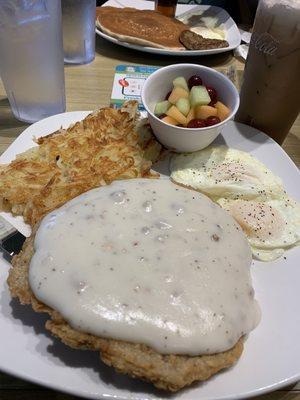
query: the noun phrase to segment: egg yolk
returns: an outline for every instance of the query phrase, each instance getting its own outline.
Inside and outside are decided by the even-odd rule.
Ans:
[[[266,240],[274,238],[279,238],[282,234],[285,224],[284,220],[279,212],[269,204],[258,202],[241,200],[237,200],[231,204],[228,210],[230,213],[240,225],[246,234],[247,236],[265,241]]]

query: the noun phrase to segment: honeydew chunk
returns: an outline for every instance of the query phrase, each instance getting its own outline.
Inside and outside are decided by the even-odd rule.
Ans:
[[[220,119],[222,121],[226,119],[229,115],[231,111],[228,107],[221,102],[219,101],[218,100],[215,104],[215,108],[217,109],[217,115]]]
[[[189,98],[192,107],[198,105],[206,105],[210,103],[211,101],[209,94],[205,86],[193,86],[190,92]]]
[[[167,115],[165,117],[161,119],[163,121],[168,124],[173,125],[179,125],[179,122],[175,120],[175,119]]]
[[[189,91],[188,85],[185,78],[183,77],[178,77],[173,80],[173,86],[176,87],[180,87],[186,90],[187,91]]]
[[[167,110],[170,108],[171,104],[169,101],[165,100],[166,101],[163,101],[156,103],[155,107],[154,112],[155,115],[159,115],[166,114]]]
[[[196,108],[192,107],[189,112],[186,118],[187,120],[187,124],[192,120],[196,118],[195,113],[195,109]]]
[[[188,99],[184,98],[180,98],[176,103],[176,106],[181,113],[186,117],[190,110],[190,103]]]
[[[175,105],[171,106],[169,110],[168,110],[166,114],[174,119],[180,124],[185,126],[186,124],[187,126],[186,118],[178,109]]]
[[[195,108],[195,112],[196,118],[201,119],[205,119],[211,116],[217,116],[217,112],[218,112],[216,108],[211,106],[203,105],[201,106],[196,106]]]
[[[188,98],[189,96],[189,92],[184,89],[180,87],[175,87],[172,91],[168,99],[169,102],[175,105],[177,101],[181,98]]]

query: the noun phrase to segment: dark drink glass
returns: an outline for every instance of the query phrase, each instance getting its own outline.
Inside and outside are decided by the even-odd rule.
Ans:
[[[298,114],[300,109],[300,0],[261,0],[257,9],[249,51],[246,63],[243,82],[240,97],[240,107],[236,116],[236,120],[260,129],[280,144],[282,144]]]
[[[161,13],[166,16],[171,17],[175,17],[177,2],[177,0],[155,0],[155,10]]]

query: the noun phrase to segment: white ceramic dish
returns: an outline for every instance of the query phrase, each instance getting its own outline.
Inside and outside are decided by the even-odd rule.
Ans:
[[[291,250],[286,253],[286,261],[282,258],[270,263],[255,262],[252,269],[253,282],[262,311],[262,320],[258,327],[249,335],[241,358],[234,367],[216,375],[205,383],[195,385],[174,395],[169,395],[156,391],[150,385],[122,376],[100,363],[98,353],[87,351],[72,350],[48,334],[43,326],[47,317],[34,313],[29,306],[20,306],[16,300],[11,300],[6,283],[9,264],[0,258],[0,329],[1,335],[0,358],[0,370],[55,389],[91,399],[138,400],[170,399],[183,400],[199,399],[203,400],[238,399],[261,394],[295,382],[300,379],[300,335],[299,290],[300,270],[299,265],[300,247]],[[276,174],[282,178],[290,195],[300,200],[299,171],[281,148],[274,142],[258,131],[243,125],[230,122],[218,138],[217,143],[225,143],[230,146],[249,152],[263,162]],[[1,163],[9,162],[19,153],[33,146],[32,137],[49,134],[61,126],[66,127],[71,123],[83,118],[88,112],[72,112],[51,117],[37,123],[26,129],[0,158]],[[154,167],[163,174],[168,171],[166,162],[162,162]],[[17,228],[24,231],[24,223],[19,219],[14,222]]]
[[[226,39],[230,47],[204,50],[186,50],[178,51],[162,49],[138,45],[133,44],[121,41],[106,34],[96,27],[96,33],[103,38],[113,43],[124,47],[149,53],[173,56],[197,56],[214,54],[226,52],[234,49],[239,46],[241,39],[240,33],[234,21],[226,11],[218,7],[201,5],[197,6],[193,5],[178,4],[176,14],[176,16],[180,16],[183,14],[192,10],[196,13],[203,11],[204,12],[208,10],[216,15],[223,24],[226,35]],[[144,0],[110,0],[103,4],[104,6],[125,7],[132,7],[140,9],[154,9],[153,2]]]
[[[191,152],[203,149],[212,143],[221,132],[228,122],[233,118],[237,111],[239,106],[239,94],[233,83],[225,76],[219,72],[211,68],[195,64],[173,64],[157,70],[148,77],[143,87],[141,96],[144,107],[148,113],[148,119],[154,133],[159,141],[166,147],[177,152]],[[220,101],[230,108],[231,112],[229,116],[223,121],[215,125],[209,127],[192,129],[188,128],[174,126],[166,123],[153,114],[156,103],[163,100],[172,87],[172,82],[176,77],[183,76],[187,80],[194,75],[199,75],[205,85],[213,87],[217,90]]]

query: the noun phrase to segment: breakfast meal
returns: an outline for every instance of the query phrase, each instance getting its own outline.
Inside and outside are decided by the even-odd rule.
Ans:
[[[211,146],[201,151],[190,154],[182,154],[174,155],[170,163],[171,179],[179,184],[199,191],[207,195],[232,215],[242,228],[246,235],[251,246],[253,254],[257,259],[264,261],[270,261],[282,256],[285,250],[300,244],[300,204],[286,195],[281,179],[276,176],[262,163],[249,154],[242,151],[222,146],[215,147]]]
[[[230,46],[226,40],[214,39],[210,39],[206,38],[199,34],[191,30],[184,30],[186,31],[182,31],[179,37],[180,42],[189,50],[203,50],[228,47]]]
[[[32,234],[25,242],[21,252],[13,258],[7,281],[11,296],[32,307],[35,312],[47,314],[46,328],[70,348],[97,351],[102,361],[120,373],[149,382],[159,389],[175,392],[200,381],[204,381],[237,362],[243,351],[245,338],[260,322],[260,308],[256,300],[250,272],[253,257],[263,261],[275,260],[286,250],[300,244],[300,205],[288,196],[280,179],[262,163],[247,153],[223,145],[207,147],[203,150],[191,153],[173,154],[170,160],[170,180],[151,170],[151,166],[162,157],[164,151],[153,135],[147,120],[141,120],[137,110],[137,101],[128,101],[121,109],[103,108],[65,129],[34,139],[37,145],[18,155],[10,164],[0,165],[0,209],[22,217],[32,227]],[[154,114],[168,124],[193,128],[209,127],[226,120],[232,111],[220,100],[224,94],[203,82],[200,73],[188,77],[178,76],[173,80],[173,87],[163,100],[155,104]]]
[[[154,10],[143,10],[127,7],[121,8],[117,7],[106,6],[97,8],[97,13],[96,24],[99,29],[106,34],[123,42],[156,48],[179,51],[182,50],[203,50],[220,48],[229,46],[227,41],[223,37],[220,39],[220,30],[213,31],[202,26],[198,27],[201,33],[199,34],[196,27],[191,29],[189,25],[183,22],[178,19],[166,16]],[[208,33],[214,37],[206,37]]]
[[[151,163],[158,159],[161,147],[152,136],[148,125],[137,123],[136,102],[127,102],[121,111],[105,108],[89,115],[82,121],[37,140],[37,146],[19,155],[10,164],[1,166],[1,207],[23,216],[32,226],[32,234],[26,241],[21,252],[14,257],[7,282],[12,295],[23,304],[31,304],[35,311],[50,314],[45,327],[72,348],[98,350],[102,360],[120,372],[152,382],[156,387],[174,392],[196,381],[204,380],[235,363],[243,352],[243,339],[259,322],[260,315],[250,277],[251,250],[243,231],[230,215],[206,196],[175,184],[168,179],[159,179],[150,169]]]
[[[177,126],[181,126],[189,128],[201,128],[215,125],[226,119],[230,114],[230,109],[218,99],[218,94],[215,88],[205,85],[199,75],[192,75],[187,81],[183,76],[178,77],[173,80],[173,89],[166,95],[165,100],[155,104],[154,114],[166,123]]]
[[[14,258],[8,281],[12,295],[25,304],[31,304],[35,311],[48,313],[51,318],[45,325],[54,335],[73,348],[97,350],[104,362],[121,372],[150,381],[159,388],[174,391],[199,380],[205,380],[222,369],[230,366],[242,355],[243,337],[257,326],[260,316],[250,278],[251,250],[242,230],[230,215],[202,194],[179,186],[166,179],[131,179],[114,182],[110,185],[91,190],[75,198],[49,214],[35,227],[33,235],[27,240],[22,252]]]
[[[137,102],[131,101],[125,104],[121,110],[117,110],[110,108],[103,108],[88,116],[83,120],[66,129],[61,129],[54,133],[36,140],[38,145],[19,155],[9,165],[0,165],[0,208],[16,215],[22,215],[25,221],[33,226],[45,213],[53,210],[72,198],[92,188],[106,184],[116,179],[124,179],[151,176],[150,167],[157,160],[162,146],[155,140],[147,124],[138,122]]]

